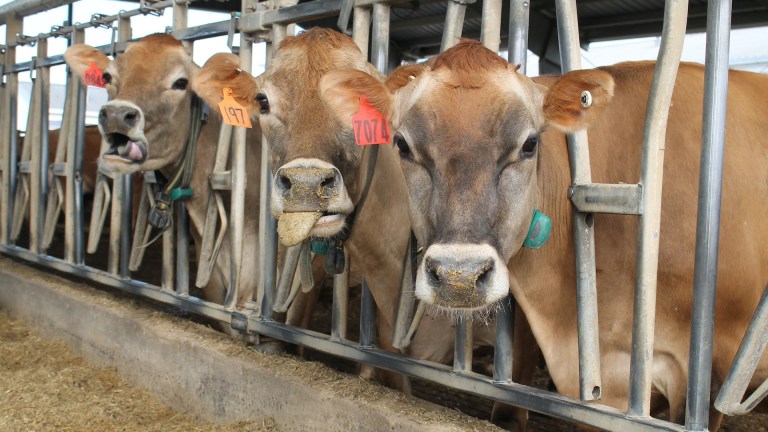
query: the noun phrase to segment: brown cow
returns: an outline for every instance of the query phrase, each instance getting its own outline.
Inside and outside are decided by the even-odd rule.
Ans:
[[[107,151],[102,157],[102,162],[111,172],[128,173],[157,170],[169,178],[180,160],[190,133],[191,102],[195,91],[193,85],[200,68],[194,64],[190,55],[180,41],[168,35],[154,34],[129,44],[124,53],[112,61],[101,52],[87,45],[74,45],[65,52],[65,59],[74,72],[80,76],[93,64],[102,70],[110,101],[100,109],[99,125]],[[207,178],[212,172],[221,119],[214,106],[207,121],[201,128],[195,156],[196,161],[190,185],[194,193],[186,202],[190,217],[192,234],[197,244],[201,240],[210,191]],[[254,182],[246,190],[246,217],[243,229],[243,253],[249,260],[258,257],[257,238],[259,189]],[[222,303],[229,281],[230,245],[226,239],[218,255],[217,266],[205,291],[206,300]],[[238,307],[251,298],[259,273],[256,265],[242,265],[241,276],[242,284]],[[259,179],[260,145],[252,145],[247,148],[248,166],[246,176],[251,179]],[[260,131],[257,127],[248,131],[250,141],[259,142]],[[238,61],[235,56],[222,61]]]
[[[333,238],[349,228],[347,218],[359,201],[367,167],[368,149],[355,145],[351,122],[342,121],[333,114],[320,90],[320,80],[331,69],[354,70],[376,82],[381,75],[370,65],[350,38],[330,30],[316,28],[283,41],[266,72],[256,79],[231,65],[221,64],[217,67],[203,67],[208,83],[220,82],[211,93],[211,104],[220,99],[222,85],[233,88],[241,103],[252,105],[252,111],[260,112],[259,120],[271,147],[271,165],[274,172],[272,211],[278,219],[281,241],[298,242],[308,237]],[[354,269],[365,275],[379,311],[378,327],[379,345],[392,351],[391,341],[403,261],[410,229],[407,211],[405,183],[399,168],[395,151],[387,144],[380,149],[369,194],[352,227],[349,239],[344,242],[349,251]],[[409,349],[413,357],[440,362],[449,362],[453,354],[453,333],[442,330],[451,323],[446,317],[429,317],[424,319]],[[493,343],[493,328],[476,326],[475,343],[487,345]],[[389,384],[397,386],[396,378],[387,376]]]
[[[390,116],[397,131],[394,138],[408,186],[411,217],[417,237],[427,250],[415,284],[418,297],[443,309],[471,311],[490,307],[510,289],[528,318],[559,392],[577,398],[579,393],[575,285],[571,208],[566,194],[571,180],[564,131],[574,131],[588,126],[593,180],[602,183],[636,183],[639,175],[642,134],[653,62],[628,63],[587,71],[575,71],[559,77],[528,78],[477,42],[465,41],[438,57],[432,65],[413,66],[394,72],[390,89],[361,74],[339,73],[332,80],[349,103],[363,94]],[[722,221],[713,367],[713,389],[722,382],[768,278],[768,232],[764,223],[768,208],[768,129],[763,124],[768,115],[768,76],[732,70],[730,78]],[[698,170],[701,135],[703,68],[699,65],[681,64],[674,93],[666,139],[666,179],[663,198],[652,389],[668,399],[672,421],[684,421],[692,293]],[[627,407],[637,224],[635,217],[595,215],[603,403],[622,409]],[[550,242],[539,250],[521,249],[536,207],[551,217],[553,228]],[[768,376],[768,357],[764,357],[752,382],[756,386]],[[588,109],[580,105],[581,92],[590,90],[594,101]],[[717,429],[721,416],[714,412],[710,427]],[[342,106],[337,109],[348,118],[351,111]]]

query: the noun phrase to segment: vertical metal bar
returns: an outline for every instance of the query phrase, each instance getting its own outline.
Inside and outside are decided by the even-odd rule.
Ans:
[[[377,3],[373,6],[372,21],[372,26],[373,30],[371,48],[371,62],[377,70],[386,75],[388,64],[390,21],[390,5]]]
[[[521,73],[526,74],[527,70],[527,60],[528,40],[529,26],[530,0],[511,0],[510,7],[508,50],[508,61],[513,64],[519,64]]]
[[[163,290],[170,291],[174,291],[176,286],[175,283],[175,265],[176,267],[175,253],[176,231],[172,229],[168,229],[162,233],[162,267],[161,286]],[[175,207],[171,206],[170,217],[174,219]]]
[[[83,150],[85,130],[85,115],[87,95],[86,94],[86,87],[79,81],[77,88],[77,101],[75,121],[75,131],[74,140],[71,146],[72,153],[69,159],[72,188],[73,193],[72,198],[73,205],[74,229],[74,263],[80,265],[84,264],[84,232],[83,177],[82,173],[83,159]]]
[[[371,348],[375,346],[376,332],[376,307],[375,302],[364,277],[361,282],[361,308],[360,331],[360,339],[359,344],[361,348]]]
[[[579,352],[580,394],[582,400],[600,400],[601,388],[596,281],[593,221],[593,215],[578,212],[573,208],[573,219],[577,283],[578,345]],[[581,60],[576,5],[575,0],[556,0],[558,35],[561,54],[561,62],[564,72],[581,68]],[[591,184],[591,173],[586,130],[567,135],[572,178],[572,184]]]
[[[67,163],[65,187],[65,260],[70,263],[77,263],[78,259],[77,218],[75,191],[75,177],[76,173],[75,158],[76,149],[75,142],[77,135],[76,131],[79,118],[78,110],[79,102],[78,97],[84,90],[82,82],[68,69],[67,81],[69,85],[66,100],[68,115],[66,128],[62,127],[62,132],[66,131],[66,136],[59,142],[66,145],[66,159]],[[84,43],[84,30],[76,30],[72,35],[72,44]]]
[[[455,0],[447,0],[447,8],[443,34],[441,44],[441,52],[446,50],[457,44],[461,38],[465,13],[466,9],[466,5]]]
[[[365,59],[368,58],[368,49],[370,37],[371,17],[371,7],[357,7],[353,9],[353,31],[352,36],[354,41],[361,51]]]
[[[47,177],[47,162],[44,166],[44,157],[47,161],[48,151],[47,147],[48,127],[47,117],[48,113],[48,97],[49,89],[48,68],[37,68],[36,87],[37,109],[35,126],[37,134],[36,139],[30,143],[32,146],[30,179],[30,252],[39,253],[42,242],[42,238],[44,227],[46,186],[45,177]],[[47,40],[41,38],[37,43],[37,59],[43,59],[47,57]]]
[[[176,265],[175,286],[176,294],[184,296],[189,295],[189,217],[185,203],[183,201],[179,201],[176,206]],[[188,9],[188,5],[186,0],[182,1],[177,0],[173,2],[172,10],[173,12],[173,30],[179,30],[187,27]],[[193,42],[185,42],[185,46],[191,51]]]
[[[121,207],[120,217],[119,264],[119,272],[120,276],[125,278],[130,277],[131,232],[133,208],[133,174],[122,175],[122,191],[119,193],[124,197]],[[118,19],[118,41],[126,41],[132,39],[132,30],[130,17],[124,17],[120,16]],[[117,190],[118,185],[116,182],[112,189]]]
[[[344,253],[345,261],[345,270],[340,274],[335,274],[333,284],[332,324],[331,333],[331,340],[345,340],[347,337],[347,324],[349,296],[349,279],[350,257],[348,252],[345,247]]]
[[[714,314],[717,276],[719,234],[728,87],[728,67],[731,0],[721,0],[708,2],[707,34],[705,66],[704,111],[703,115],[696,244],[689,372],[686,414],[686,429],[693,431],[706,431],[708,426],[714,323],[712,318]]]
[[[628,415],[641,417],[650,415],[650,408],[656,298],[664,152],[667,121],[685,35],[688,4],[687,0],[671,0],[666,2],[664,25],[660,50],[651,87],[646,114],[640,184],[643,189],[642,211],[639,217],[636,283],[633,314],[633,333],[630,369],[629,404]]]
[[[18,89],[18,76],[14,73],[9,73],[6,78],[4,97],[1,113],[6,134],[5,145],[3,149],[2,190],[2,205],[0,209],[0,243],[9,245],[10,233],[12,226],[13,211],[12,204],[15,194],[17,140],[16,105]],[[14,41],[17,33],[23,33],[23,18],[15,14],[6,17],[6,42]],[[16,64],[16,47],[8,44],[5,55],[5,66]]]
[[[240,289],[243,260],[243,235],[245,204],[246,172],[246,128],[239,127],[234,129],[234,139],[232,143],[231,172],[232,183],[231,194],[230,225],[229,229],[230,237],[230,284],[227,295],[227,308],[234,308],[238,302]],[[245,33],[240,34],[240,68],[249,73],[251,69],[253,51],[251,39]]]
[[[454,354],[453,371],[459,373],[468,372],[472,370],[473,320],[467,317],[455,319],[455,337]]]
[[[484,0],[482,8],[481,34],[480,37],[481,43],[486,47],[495,52],[498,52],[500,48],[501,38],[500,34],[501,28],[502,0]]]

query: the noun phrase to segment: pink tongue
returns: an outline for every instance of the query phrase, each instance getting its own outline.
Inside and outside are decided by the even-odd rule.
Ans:
[[[138,143],[134,141],[129,141],[126,145],[126,152],[125,157],[132,160],[138,161],[143,158],[143,154],[140,148]]]

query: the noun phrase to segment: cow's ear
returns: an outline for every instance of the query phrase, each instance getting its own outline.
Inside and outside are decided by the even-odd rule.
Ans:
[[[381,81],[367,73],[359,70],[345,69],[347,70],[334,70],[325,74],[320,82],[320,93],[323,99],[342,121],[351,125],[352,118],[359,110],[361,97],[365,97],[371,105],[384,115],[387,119],[391,118],[393,107],[392,95]]]
[[[417,64],[401,66],[395,69],[388,77],[385,84],[390,91],[394,92],[406,86],[420,76],[424,72],[431,70],[431,61]]]
[[[85,72],[94,64],[102,71],[108,67],[111,61],[104,53],[91,46],[83,44],[76,44],[71,46],[65,51],[64,56],[66,62],[73,72],[78,76],[82,78]]]
[[[252,75],[240,69],[238,56],[228,53],[220,53],[211,57],[194,77],[192,81],[192,90],[210,105],[214,107],[223,99],[223,88],[231,88],[233,97],[239,104],[248,108],[250,113],[258,113],[259,109],[254,100],[259,88],[257,81]]]
[[[565,132],[573,132],[587,127],[602,111],[612,99],[614,90],[614,81],[610,74],[599,70],[577,70],[563,75],[552,84],[544,93],[542,108],[545,126],[550,126]]]

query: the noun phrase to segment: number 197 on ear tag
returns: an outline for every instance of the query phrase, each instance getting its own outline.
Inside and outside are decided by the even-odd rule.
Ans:
[[[361,96],[359,110],[352,118],[356,144],[360,146],[376,144],[388,144],[390,141],[390,133],[388,123],[385,117],[371,105],[367,98]]]
[[[236,102],[232,96],[233,92],[231,88],[223,88],[223,100],[218,104],[224,123],[234,126],[238,126],[248,128],[252,128],[247,109]]]

